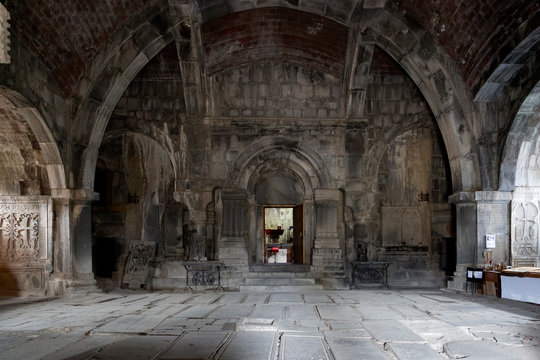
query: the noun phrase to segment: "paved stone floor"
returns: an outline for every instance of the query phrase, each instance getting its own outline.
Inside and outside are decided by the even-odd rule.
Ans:
[[[540,359],[540,306],[479,295],[467,295],[435,290],[356,290],[352,291],[324,291],[297,293],[245,293],[223,292],[189,293],[150,293],[121,291],[72,295],[55,299],[22,304],[6,299],[0,300],[0,359],[166,359],[274,360],[381,359]]]

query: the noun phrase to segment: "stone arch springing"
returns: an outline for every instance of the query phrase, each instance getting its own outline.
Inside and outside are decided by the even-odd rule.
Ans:
[[[64,170],[64,166],[57,143],[43,118],[35,107],[31,106],[29,102],[21,95],[15,91],[4,87],[0,87],[0,96],[3,100],[0,109],[4,111],[7,116],[12,116],[26,122],[32,131],[39,145],[43,159],[43,166],[45,166],[47,172],[49,185],[50,189],[66,189],[66,178]]]

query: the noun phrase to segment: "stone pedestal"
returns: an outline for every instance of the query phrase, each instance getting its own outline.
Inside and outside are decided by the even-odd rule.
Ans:
[[[319,189],[315,191],[315,236],[312,253],[312,272],[317,276],[323,278],[336,278],[343,279],[345,276],[341,241],[339,235],[343,217],[342,210],[342,193],[338,190]]]

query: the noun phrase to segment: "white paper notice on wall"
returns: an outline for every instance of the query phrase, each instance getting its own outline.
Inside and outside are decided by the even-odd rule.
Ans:
[[[494,234],[486,234],[486,248],[490,249],[495,248],[496,248],[496,235]]]

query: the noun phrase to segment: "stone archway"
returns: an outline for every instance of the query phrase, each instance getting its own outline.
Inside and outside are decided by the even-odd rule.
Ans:
[[[468,191],[477,189],[481,187],[481,176],[478,170],[478,159],[474,147],[474,110],[470,95],[457,69],[453,66],[451,61],[445,61],[440,59],[448,59],[448,55],[428,33],[416,31],[386,10],[382,9],[372,9],[361,19],[360,24],[363,42],[376,44],[395,60],[400,65],[416,84],[427,102],[440,129],[449,158],[454,191]]]
[[[39,112],[23,97],[18,93],[5,87],[0,87],[0,117],[3,128],[0,142],[2,162],[2,183],[0,193],[0,270],[0,291],[25,294],[43,294],[47,291],[54,294],[62,291],[63,285],[50,280],[63,280],[71,274],[69,231],[69,196],[66,186],[64,167],[56,141]],[[52,219],[56,214],[56,224]]]
[[[124,131],[107,135],[100,149],[95,178],[95,189],[100,192],[100,200],[92,204],[92,250],[93,272],[97,278],[120,281],[127,255],[133,243],[154,244],[158,256],[171,255],[181,245],[182,222],[178,223],[182,214],[182,205],[173,199],[173,190],[176,178],[174,160],[169,149],[152,137],[138,132]]]

